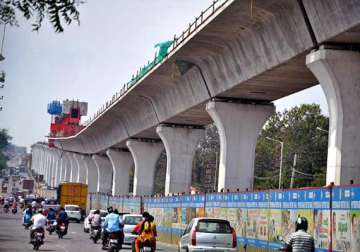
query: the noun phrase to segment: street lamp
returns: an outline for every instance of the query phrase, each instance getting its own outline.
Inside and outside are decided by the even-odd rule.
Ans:
[[[279,184],[278,188],[281,189],[282,179],[282,172],[283,156],[283,152],[284,142],[283,142],[279,140],[268,137],[266,137],[266,139],[279,143],[280,143],[281,147],[280,163],[279,178]]]
[[[318,130],[322,132],[329,133],[329,131],[321,128],[319,127],[317,127],[316,130]]]

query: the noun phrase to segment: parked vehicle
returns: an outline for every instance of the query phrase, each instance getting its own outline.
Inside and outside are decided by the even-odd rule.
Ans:
[[[82,218],[81,210],[79,206],[77,205],[65,205],[64,209],[68,216],[69,220],[74,220],[79,223],[81,223],[80,222]]]
[[[122,217],[122,218],[124,225],[124,229],[123,227],[124,233],[124,244],[128,245],[132,245],[137,236],[137,235],[131,233],[131,232],[137,224],[143,220],[143,219],[142,215],[136,214],[124,214]]]
[[[180,240],[179,245],[179,251],[185,251],[189,252],[196,251],[213,251],[236,252],[237,250],[237,238],[235,230],[231,227],[229,222],[223,219],[207,218],[194,218],[188,225],[185,230]]]
[[[88,215],[86,218],[85,216],[84,223],[84,227],[83,229],[85,233],[89,233],[91,226],[90,228],[90,223],[88,219]],[[107,211],[105,210],[100,210],[101,219],[102,223],[103,223],[107,214]],[[97,210],[93,209],[91,211],[90,209],[90,213],[89,215],[94,213]]]

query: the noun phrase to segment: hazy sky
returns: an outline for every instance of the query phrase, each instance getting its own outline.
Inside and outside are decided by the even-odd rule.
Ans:
[[[0,69],[7,73],[5,89],[0,89],[0,96],[4,94],[4,100],[0,102],[3,109],[0,113],[0,128],[7,128],[13,137],[13,143],[22,146],[29,146],[38,140],[44,140],[49,131],[50,117],[47,113],[47,104],[54,99],[76,99],[88,102],[90,116],[107,100],[128,81],[137,69],[154,56],[154,47],[156,43],[172,39],[174,34],[178,34],[204,9],[210,4],[212,0],[110,0],[97,1],[89,0],[80,9],[81,26],[73,25],[65,28],[65,32],[61,34],[56,34],[49,24],[44,24],[40,32],[32,32],[30,22],[22,22],[21,27],[15,28],[11,27],[7,29],[3,55],[7,58],[0,64]],[[303,103],[320,103],[323,110],[327,114],[327,105],[321,88],[318,86],[280,100],[276,102],[277,110],[282,110]]]

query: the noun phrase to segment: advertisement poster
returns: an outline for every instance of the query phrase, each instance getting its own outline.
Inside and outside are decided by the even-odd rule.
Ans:
[[[324,249],[328,249],[329,243],[330,220],[330,212],[331,211],[327,210],[316,209],[315,211],[314,209],[314,229],[315,247],[317,248]]]
[[[334,210],[333,213],[333,246],[334,250],[338,251],[342,251],[346,252],[351,251],[350,248],[350,222],[349,218],[350,212],[345,210]]]
[[[351,252],[356,252],[360,251],[360,210],[352,210],[351,212],[350,210],[351,237]]]
[[[283,236],[282,221],[282,210],[280,209],[270,209],[269,218],[269,241],[277,242],[278,241],[278,237]]]
[[[297,210],[291,209],[287,210],[282,210],[282,222],[283,238],[286,240],[291,233],[295,231],[295,223],[298,217],[297,212]]]
[[[305,217],[308,221],[308,233],[310,233],[313,237],[314,227],[314,210],[312,209],[299,209],[297,212],[297,216],[295,220],[296,223],[297,217]]]
[[[248,210],[247,228],[247,230],[246,228],[247,238],[257,239],[257,229],[258,219],[260,212],[260,210],[258,209],[249,209]]]
[[[263,240],[264,241],[268,241],[268,216],[269,210],[267,209],[260,209],[259,211],[259,215],[257,221],[257,239]]]

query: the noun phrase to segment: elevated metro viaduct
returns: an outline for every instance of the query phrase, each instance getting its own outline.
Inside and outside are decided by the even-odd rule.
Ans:
[[[54,187],[61,181],[84,181],[88,183],[91,191],[128,194],[129,168],[135,163],[134,186],[134,195],[152,195],[155,165],[160,153],[165,149],[167,154],[166,193],[188,192],[190,188],[192,161],[196,144],[203,134],[203,127],[214,122],[219,131],[221,144],[218,189],[227,188],[251,189],[253,185],[254,157],[257,136],[264,123],[275,111],[272,101],[321,83],[329,105],[330,121],[327,174],[327,183],[341,184],[350,180],[360,181],[360,135],[358,131],[360,124],[360,55],[358,48],[360,41],[360,0],[255,0],[250,11],[250,1],[224,0],[209,9],[210,15],[196,19],[196,23],[176,39],[165,60],[156,66],[136,83],[102,109],[86,127],[74,136],[54,139],[57,150],[38,145],[33,146],[33,169],[45,175],[46,181]]]

